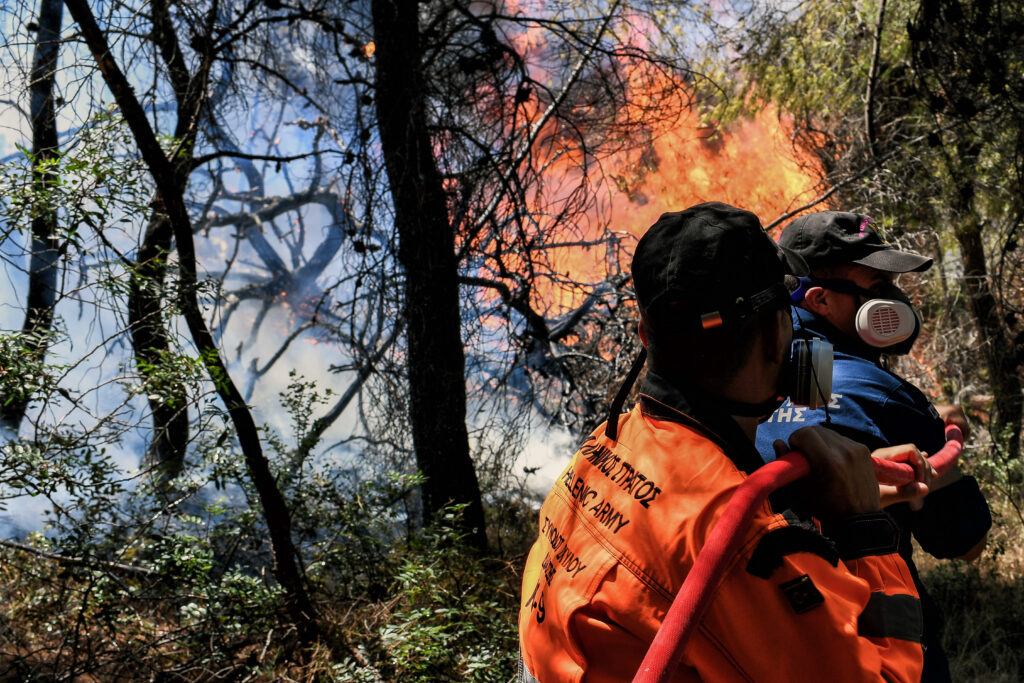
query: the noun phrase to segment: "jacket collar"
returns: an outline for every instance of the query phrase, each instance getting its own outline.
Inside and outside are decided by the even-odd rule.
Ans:
[[[719,446],[738,468],[749,475],[763,464],[763,460],[736,421],[730,416],[699,401],[696,392],[673,383],[649,369],[640,391],[641,410],[650,417],[680,423],[699,430]]]

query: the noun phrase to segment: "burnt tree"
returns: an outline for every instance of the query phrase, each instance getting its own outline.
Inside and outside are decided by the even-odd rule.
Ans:
[[[197,298],[198,275],[192,224],[177,178],[175,164],[165,154],[147,117],[129,82],[113,57],[106,38],[86,0],[65,0],[65,4],[77,24],[103,78],[121,110],[155,183],[159,197],[155,211],[165,213],[173,232],[173,239],[179,259],[179,275],[178,304],[206,370],[234,425],[249,476],[256,490],[267,527],[274,558],[274,574],[284,593],[286,607],[303,643],[309,647],[321,636],[317,615],[306,591],[292,536],[291,515],[264,454],[255,420],[242,395],[232,379],[207,325]]]
[[[466,417],[465,359],[463,350],[455,235],[428,125],[422,68],[422,40],[419,23],[419,3],[415,0],[374,0],[372,4],[376,63],[377,120],[390,186],[399,241],[398,256],[405,274],[405,319],[408,348],[409,408],[417,464],[427,479],[423,487],[424,520],[430,521],[442,506],[453,503],[465,505],[462,522],[474,546],[486,547],[486,532],[478,480],[470,454]]]

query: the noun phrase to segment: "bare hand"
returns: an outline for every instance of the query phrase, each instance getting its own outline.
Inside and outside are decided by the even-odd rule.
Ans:
[[[957,426],[961,431],[965,441],[970,436],[970,427],[966,415],[960,406],[941,404],[943,405],[935,404],[934,406],[940,417],[946,425],[953,424]]]
[[[804,454],[810,465],[811,475],[797,484],[799,492],[810,505],[810,512],[820,520],[840,518],[860,513],[880,510],[879,488],[867,447],[823,427],[804,427],[790,435],[789,447]],[[786,444],[779,439],[774,445],[777,453],[781,449],[785,452]]]
[[[932,480],[937,474],[927,459],[927,454],[922,452],[912,444],[904,444],[880,449],[873,452],[872,456],[879,459],[910,464],[914,468],[915,480],[909,483],[899,486],[884,484],[879,484],[879,489],[882,507],[886,507],[899,502],[908,502],[911,509],[918,510],[922,508],[924,503],[923,499],[931,489]]]

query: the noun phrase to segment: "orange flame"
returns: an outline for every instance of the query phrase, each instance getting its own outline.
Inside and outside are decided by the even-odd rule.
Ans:
[[[639,238],[665,211],[676,211],[704,201],[722,201],[754,212],[766,223],[800,205],[820,192],[818,175],[809,159],[798,160],[789,144],[786,120],[769,108],[753,119],[742,120],[721,131],[702,126],[696,112],[688,109],[644,150],[623,153],[604,163],[607,174],[600,195],[609,229]],[[547,253],[554,271],[565,276],[565,287],[538,287],[533,303],[555,315],[579,305],[586,294],[585,289],[568,283],[594,283],[606,278],[607,256],[603,248],[564,247]],[[584,238],[564,239],[568,242],[596,239],[603,222],[599,207],[578,223]],[[579,175],[574,171],[566,171],[567,175]],[[627,240],[626,251],[633,249]]]
[[[535,280],[531,304],[550,317],[580,305],[588,293],[588,286],[605,280],[612,260],[600,240],[607,230],[639,238],[663,212],[680,210],[704,201],[721,201],[752,211],[765,223],[805,203],[821,192],[817,163],[809,157],[801,157],[789,142],[791,129],[785,115],[768,106],[756,116],[721,128],[705,123],[696,108],[682,108],[678,115],[648,126],[649,141],[641,147],[624,145],[622,151],[599,160],[600,170],[590,163],[590,179],[581,178],[579,153],[558,144],[566,138],[556,122],[549,120],[531,154],[533,167],[545,169],[526,192],[532,223],[526,219],[509,230],[529,232],[504,236],[505,244],[534,244],[531,254],[517,256],[511,248],[500,265],[512,272],[523,272],[531,262],[544,261],[550,280]],[[632,90],[629,99],[633,104],[617,112],[612,130],[625,130],[643,122],[657,95],[690,93],[690,84],[673,82],[665,72],[641,65],[625,66],[622,70]],[[575,192],[582,182],[595,183],[596,202],[569,226],[556,217],[576,197]],[[521,120],[538,121],[545,107],[531,93],[515,93]],[[544,44],[539,30],[511,37],[519,52],[527,55]],[[627,236],[623,246],[628,253],[634,248]]]
[[[787,141],[788,133],[785,122],[772,110],[762,111],[756,118],[743,120],[723,131],[702,127],[695,112],[685,111],[677,124],[656,139],[649,153],[657,158],[656,170],[648,175],[637,188],[623,192],[612,203],[612,226],[628,230],[638,237],[665,211],[680,210],[703,201],[722,201],[751,211],[767,222],[793,208],[799,199],[810,199],[819,180],[809,160],[798,161]]]

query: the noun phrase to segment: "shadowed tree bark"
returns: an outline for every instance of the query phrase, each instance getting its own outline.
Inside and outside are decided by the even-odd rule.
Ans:
[[[1021,83],[1007,75],[1019,70],[1021,55],[1018,41],[1013,38],[1022,23],[1019,5],[981,0],[972,3],[955,0],[923,0],[908,27],[913,67],[928,112],[935,123],[954,123],[945,133],[933,135],[929,142],[938,148],[947,179],[945,191],[964,270],[964,287],[969,309],[978,329],[987,379],[993,391],[995,412],[989,430],[1004,443],[1008,457],[1018,458],[1024,403],[1020,371],[1024,350],[1019,333],[1015,338],[1013,327],[1019,324],[1012,309],[1020,304],[1013,293],[998,300],[993,285],[992,254],[986,259],[986,242],[1004,250],[1014,240],[1012,233],[1003,241],[992,239],[984,209],[986,186],[1010,185],[1012,200],[1006,208],[1021,215],[1020,191],[1024,175],[1024,157],[1020,156],[1024,137],[1024,116],[1020,112]],[[1010,178],[994,178],[983,157],[989,145],[988,163],[1001,153],[1010,159]],[[985,131],[986,126],[998,127],[1001,140],[996,144]]]
[[[996,435],[1007,434],[1006,446],[1009,457],[1018,457],[1020,447],[1020,428],[1024,407],[1024,395],[1019,374],[1020,360],[1003,319],[999,312],[1000,307],[993,293],[984,249],[983,220],[974,206],[977,150],[975,145],[961,141],[957,146],[955,158],[946,156],[947,171],[953,185],[951,213],[955,220],[953,230],[960,248],[968,306],[981,334],[981,346],[993,393],[995,410],[991,430]]]
[[[46,354],[57,295],[60,247],[57,205],[47,198],[48,189],[58,180],[53,166],[59,155],[54,96],[54,86],[59,49],[59,38],[63,12],[62,0],[41,0],[32,71],[30,77],[30,113],[32,132],[32,163],[37,202],[32,214],[31,229],[31,248],[26,313],[22,329],[25,353],[37,356]],[[32,396],[22,395],[0,407],[0,425],[16,434]]]
[[[417,464],[427,479],[423,487],[424,518],[429,522],[442,506],[453,503],[466,505],[461,522],[474,546],[486,548],[486,532],[479,486],[470,453],[466,421],[465,362],[462,337],[455,236],[427,122],[421,70],[422,57],[417,0],[374,0],[372,4],[376,67],[377,118],[394,207],[395,222],[399,236],[398,256],[405,272],[405,320],[408,345],[409,409]]]
[[[154,212],[149,219],[131,274],[131,286],[128,293],[128,319],[133,348],[140,373],[145,377],[165,362],[172,349],[163,314],[165,297],[164,285],[167,274],[167,258],[171,250],[173,231],[167,216]],[[151,440],[143,460],[144,467],[154,468],[158,485],[163,487],[182,471],[189,437],[189,422],[185,387],[179,382],[167,382],[156,392],[147,392],[153,426]]]
[[[146,392],[153,424],[153,433],[143,461],[144,466],[154,468],[158,485],[164,488],[183,468],[189,438],[188,397],[182,382],[167,379],[160,369],[174,351],[163,314],[166,297],[167,259],[172,247],[173,228],[166,213],[154,210],[149,219],[131,274],[131,286],[128,293],[129,328],[138,369],[143,376],[159,377],[162,385]],[[173,165],[173,180],[179,194],[183,195],[191,168],[192,151],[195,143],[210,65],[209,54],[203,59],[198,73],[193,76],[187,68],[165,0],[155,0],[150,5],[153,29],[150,38],[165,64],[175,97],[177,116],[174,135],[184,153],[176,155]]]

